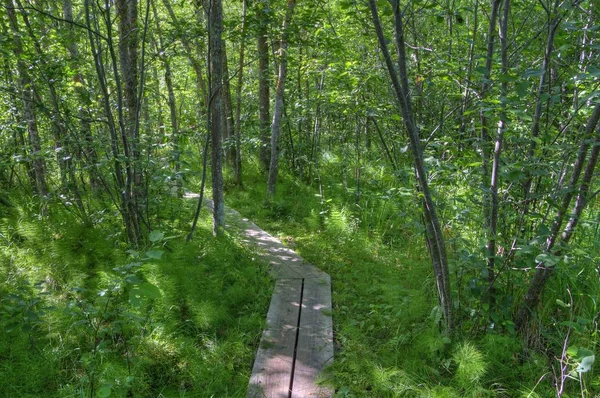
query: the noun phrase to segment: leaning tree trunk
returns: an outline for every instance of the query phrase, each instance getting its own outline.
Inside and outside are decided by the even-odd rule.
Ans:
[[[287,70],[287,49],[288,45],[287,41],[288,31],[296,2],[295,0],[287,0],[287,8],[282,28],[282,35],[280,43],[279,55],[280,57],[278,79],[277,83],[273,119],[271,127],[271,155],[267,187],[267,200],[273,199],[275,193],[278,170],[279,154],[279,141],[281,130],[281,125],[284,103],[284,95]]]
[[[598,104],[589,118],[582,139],[577,158],[573,168],[568,186],[559,206],[555,220],[551,229],[550,235],[547,239],[545,252],[555,256],[560,256],[564,248],[571,238],[580,217],[586,204],[592,179],[597,164],[600,148],[600,104]],[[518,330],[526,333],[531,315],[539,302],[543,290],[554,269],[553,265],[548,265],[542,261],[536,264],[534,275],[531,280],[526,294],[515,318],[515,323]],[[575,194],[577,194],[576,202],[567,224],[562,233],[560,231],[570,205]],[[590,157],[584,172],[585,163],[594,133],[594,128],[596,132]],[[560,248],[553,252],[553,247],[560,241]],[[582,172],[585,173],[580,184],[579,182]]]
[[[453,306],[450,285],[446,248],[439,221],[428,183],[423,158],[423,150],[420,140],[420,133],[415,123],[408,83],[406,63],[406,54],[404,42],[404,33],[398,0],[393,1],[395,25],[395,37],[398,60],[398,69],[393,65],[379,17],[376,0],[368,0],[378,40],[397,99],[409,140],[411,151],[413,155],[414,166],[417,182],[423,198],[423,213],[427,237],[427,242],[432,260],[440,307],[443,313],[447,329],[450,335],[453,331]]]
[[[540,128],[543,109],[543,105],[547,100],[543,94],[548,90],[547,81],[548,70],[554,47],[554,42],[555,34],[562,19],[562,15],[558,12],[560,1],[555,0],[552,11],[548,13],[548,36],[543,60],[541,68],[541,74],[536,95],[536,100],[534,113],[531,130],[531,140],[527,155],[527,159],[532,161],[536,152],[538,139],[540,132]],[[533,191],[533,176],[530,171],[523,185],[524,202],[523,200],[522,218],[525,220],[530,211]]]

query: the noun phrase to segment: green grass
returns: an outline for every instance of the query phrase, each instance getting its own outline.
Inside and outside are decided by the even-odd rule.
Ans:
[[[520,337],[503,331],[471,334],[471,322],[467,314],[459,313],[462,323],[453,342],[442,334],[437,324],[440,318],[430,262],[415,209],[419,208],[413,196],[402,189],[394,189],[394,181],[384,178],[375,183],[366,176],[360,199],[340,182],[341,177],[328,172],[332,177],[315,182],[313,187],[304,185],[285,173],[280,174],[276,197],[270,205],[265,204],[266,179],[255,170],[245,177],[245,189],[228,191],[226,202],[292,247],[307,260],[332,275],[335,360],[329,370],[337,397],[360,397],[427,396],[434,397],[487,396],[512,397],[533,392],[545,396],[554,395],[549,359],[537,352],[525,351]],[[578,386],[574,383],[569,386],[577,393]],[[323,168],[336,166],[323,164]]]
[[[17,207],[1,215],[0,279],[0,324],[0,396],[63,397],[101,396],[230,397],[244,396],[273,285],[263,264],[256,263],[234,235],[212,238],[209,216],[203,212],[195,239],[190,245],[183,242],[195,203],[171,198],[159,203],[161,219],[152,221],[165,236],[136,253],[128,252],[117,213],[98,211],[91,216],[97,221],[93,229],[81,225],[61,207],[49,206],[45,217],[38,216],[34,205]],[[364,169],[360,192],[343,162],[343,157],[332,156],[320,166],[322,175],[310,187],[282,171],[275,199],[265,204],[266,180],[255,165],[246,164],[243,190],[229,185],[225,196],[228,204],[283,241],[332,277],[335,360],[328,372],[337,397],[481,397],[554,396],[552,367],[556,368],[566,334],[570,330],[569,346],[597,351],[597,256],[592,254],[585,239],[576,242],[568,260],[546,290],[536,325],[526,344],[503,323],[491,329],[481,313],[481,296],[470,282],[481,280],[482,259],[472,247],[478,247],[477,228],[460,228],[475,221],[454,219],[446,223],[455,296],[460,292],[457,333],[452,341],[440,332],[434,280],[420,222],[418,202],[411,188],[403,187],[375,162]],[[513,295],[522,294],[527,275],[506,272],[498,302],[508,310],[500,316],[510,320]],[[592,395],[600,391],[597,365],[582,379]],[[565,391],[571,396],[580,396],[579,381],[568,379]],[[578,357],[569,356],[571,370],[576,368]],[[446,203],[445,212],[455,211]]]
[[[245,396],[254,357],[261,334],[273,285],[264,265],[253,261],[251,253],[237,243],[235,237],[212,238],[209,216],[204,213],[194,240],[188,244],[184,242],[185,231],[194,203],[183,201],[177,204],[182,220],[164,220],[162,229],[167,237],[136,254],[127,253],[119,238],[120,226],[102,222],[91,228],[78,225],[69,213],[53,207],[45,219],[26,209],[17,209],[1,221],[0,230],[3,247],[0,255],[0,303],[0,396],[33,397],[133,396],[138,397],[238,397]],[[151,249],[150,257],[143,254]]]

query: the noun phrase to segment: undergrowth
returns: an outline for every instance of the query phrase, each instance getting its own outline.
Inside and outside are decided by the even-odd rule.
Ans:
[[[245,177],[245,189],[228,191],[226,202],[275,235],[309,261],[330,274],[332,279],[335,360],[328,370],[337,397],[377,397],[398,396],[451,397],[474,396],[480,397],[555,396],[554,373],[560,364],[551,353],[560,354],[567,328],[556,323],[549,325],[541,332],[547,345],[544,350],[529,349],[520,336],[505,326],[482,333],[477,325],[479,312],[468,303],[479,300],[468,290],[463,292],[456,336],[451,340],[439,331],[441,312],[437,306],[432,268],[424,241],[417,198],[411,189],[398,188],[398,182],[377,167],[365,166],[360,192],[343,178],[344,170],[331,155],[329,164],[321,164],[322,174],[307,185],[288,174],[280,173],[275,200],[265,204],[266,180],[255,166]],[[455,276],[471,267],[476,258],[460,258],[461,241],[450,236],[452,269]],[[566,392],[581,394],[578,381],[568,379]],[[593,390],[595,375],[587,378],[588,393]],[[577,331],[572,329],[570,345],[577,340]],[[589,339],[578,342],[595,346]],[[567,312],[555,315],[564,320]],[[589,331],[580,336],[591,336]]]
[[[0,289],[0,397],[126,397],[173,397],[244,396],[272,290],[272,283],[264,266],[253,261],[250,253],[230,237],[212,238],[209,218],[203,217],[193,243],[183,242],[194,203],[180,201],[176,203],[180,220],[174,217],[160,221],[160,229],[152,232],[147,246],[138,251],[129,250],[122,240],[121,227],[104,221],[102,211],[95,214],[96,226],[80,225],[70,212],[51,206],[42,218],[31,208],[15,208],[1,220],[0,278],[4,281]]]

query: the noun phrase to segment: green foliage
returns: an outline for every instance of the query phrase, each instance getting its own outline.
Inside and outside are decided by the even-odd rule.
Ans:
[[[218,396],[239,396],[246,388],[253,359],[263,326],[272,284],[263,266],[252,261],[250,253],[229,239],[215,240],[211,238],[208,220],[203,220],[196,244],[184,244],[181,231],[170,230],[171,235],[155,230],[149,236],[149,244],[141,250],[122,251],[120,242],[113,243],[114,230],[109,224],[93,228],[76,226],[69,213],[52,207],[53,213],[48,222],[41,222],[25,210],[19,212],[19,224],[4,218],[0,232],[7,243],[0,254],[0,274],[7,279],[0,287],[0,321],[4,326],[0,332],[0,356],[8,360],[0,373],[0,394],[9,396],[104,396],[178,396],[182,394],[210,394]],[[191,212],[192,203],[180,202],[180,206]]]
[[[469,390],[477,386],[487,370],[487,364],[482,353],[470,343],[466,342],[458,345],[453,354],[452,359],[456,368],[454,376],[455,381],[461,388]]]

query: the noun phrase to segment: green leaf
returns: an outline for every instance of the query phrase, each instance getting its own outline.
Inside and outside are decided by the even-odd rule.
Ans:
[[[570,308],[571,306],[571,305],[566,303],[559,299],[556,299],[556,303],[560,306],[564,308]]]
[[[146,252],[146,256],[151,259],[161,259],[162,255],[163,255],[163,251],[159,250],[150,250]]]
[[[154,299],[159,298],[161,297],[161,293],[158,287],[148,282],[143,282],[139,287],[138,289],[140,294],[145,297],[149,299]]]
[[[134,307],[140,307],[143,303],[138,289],[135,289],[130,291],[129,296],[129,300],[130,304]]]
[[[543,75],[544,71],[543,69],[527,69],[523,74],[523,76],[527,78],[532,77],[539,77]]]
[[[160,241],[164,238],[164,233],[160,231],[156,230],[153,230],[149,235],[149,240],[153,243]]]
[[[547,253],[541,253],[535,258],[535,262],[538,263],[542,263],[546,266],[551,267],[555,265],[560,261],[560,257]]]
[[[506,180],[513,183],[518,181],[526,177],[526,173],[521,170],[517,169],[513,169],[508,172],[505,176]]]
[[[131,274],[124,278],[125,282],[135,285],[140,284],[142,281],[137,275]]]
[[[537,249],[533,246],[531,245],[523,245],[518,247],[519,251],[523,254],[530,254],[534,253]]]
[[[110,396],[111,394],[112,385],[110,384],[103,384],[99,389],[97,395],[97,397],[102,398],[106,398]]]
[[[589,67],[588,65],[587,72],[590,74],[595,77],[600,77],[600,70],[598,67],[592,66],[590,65]]]

